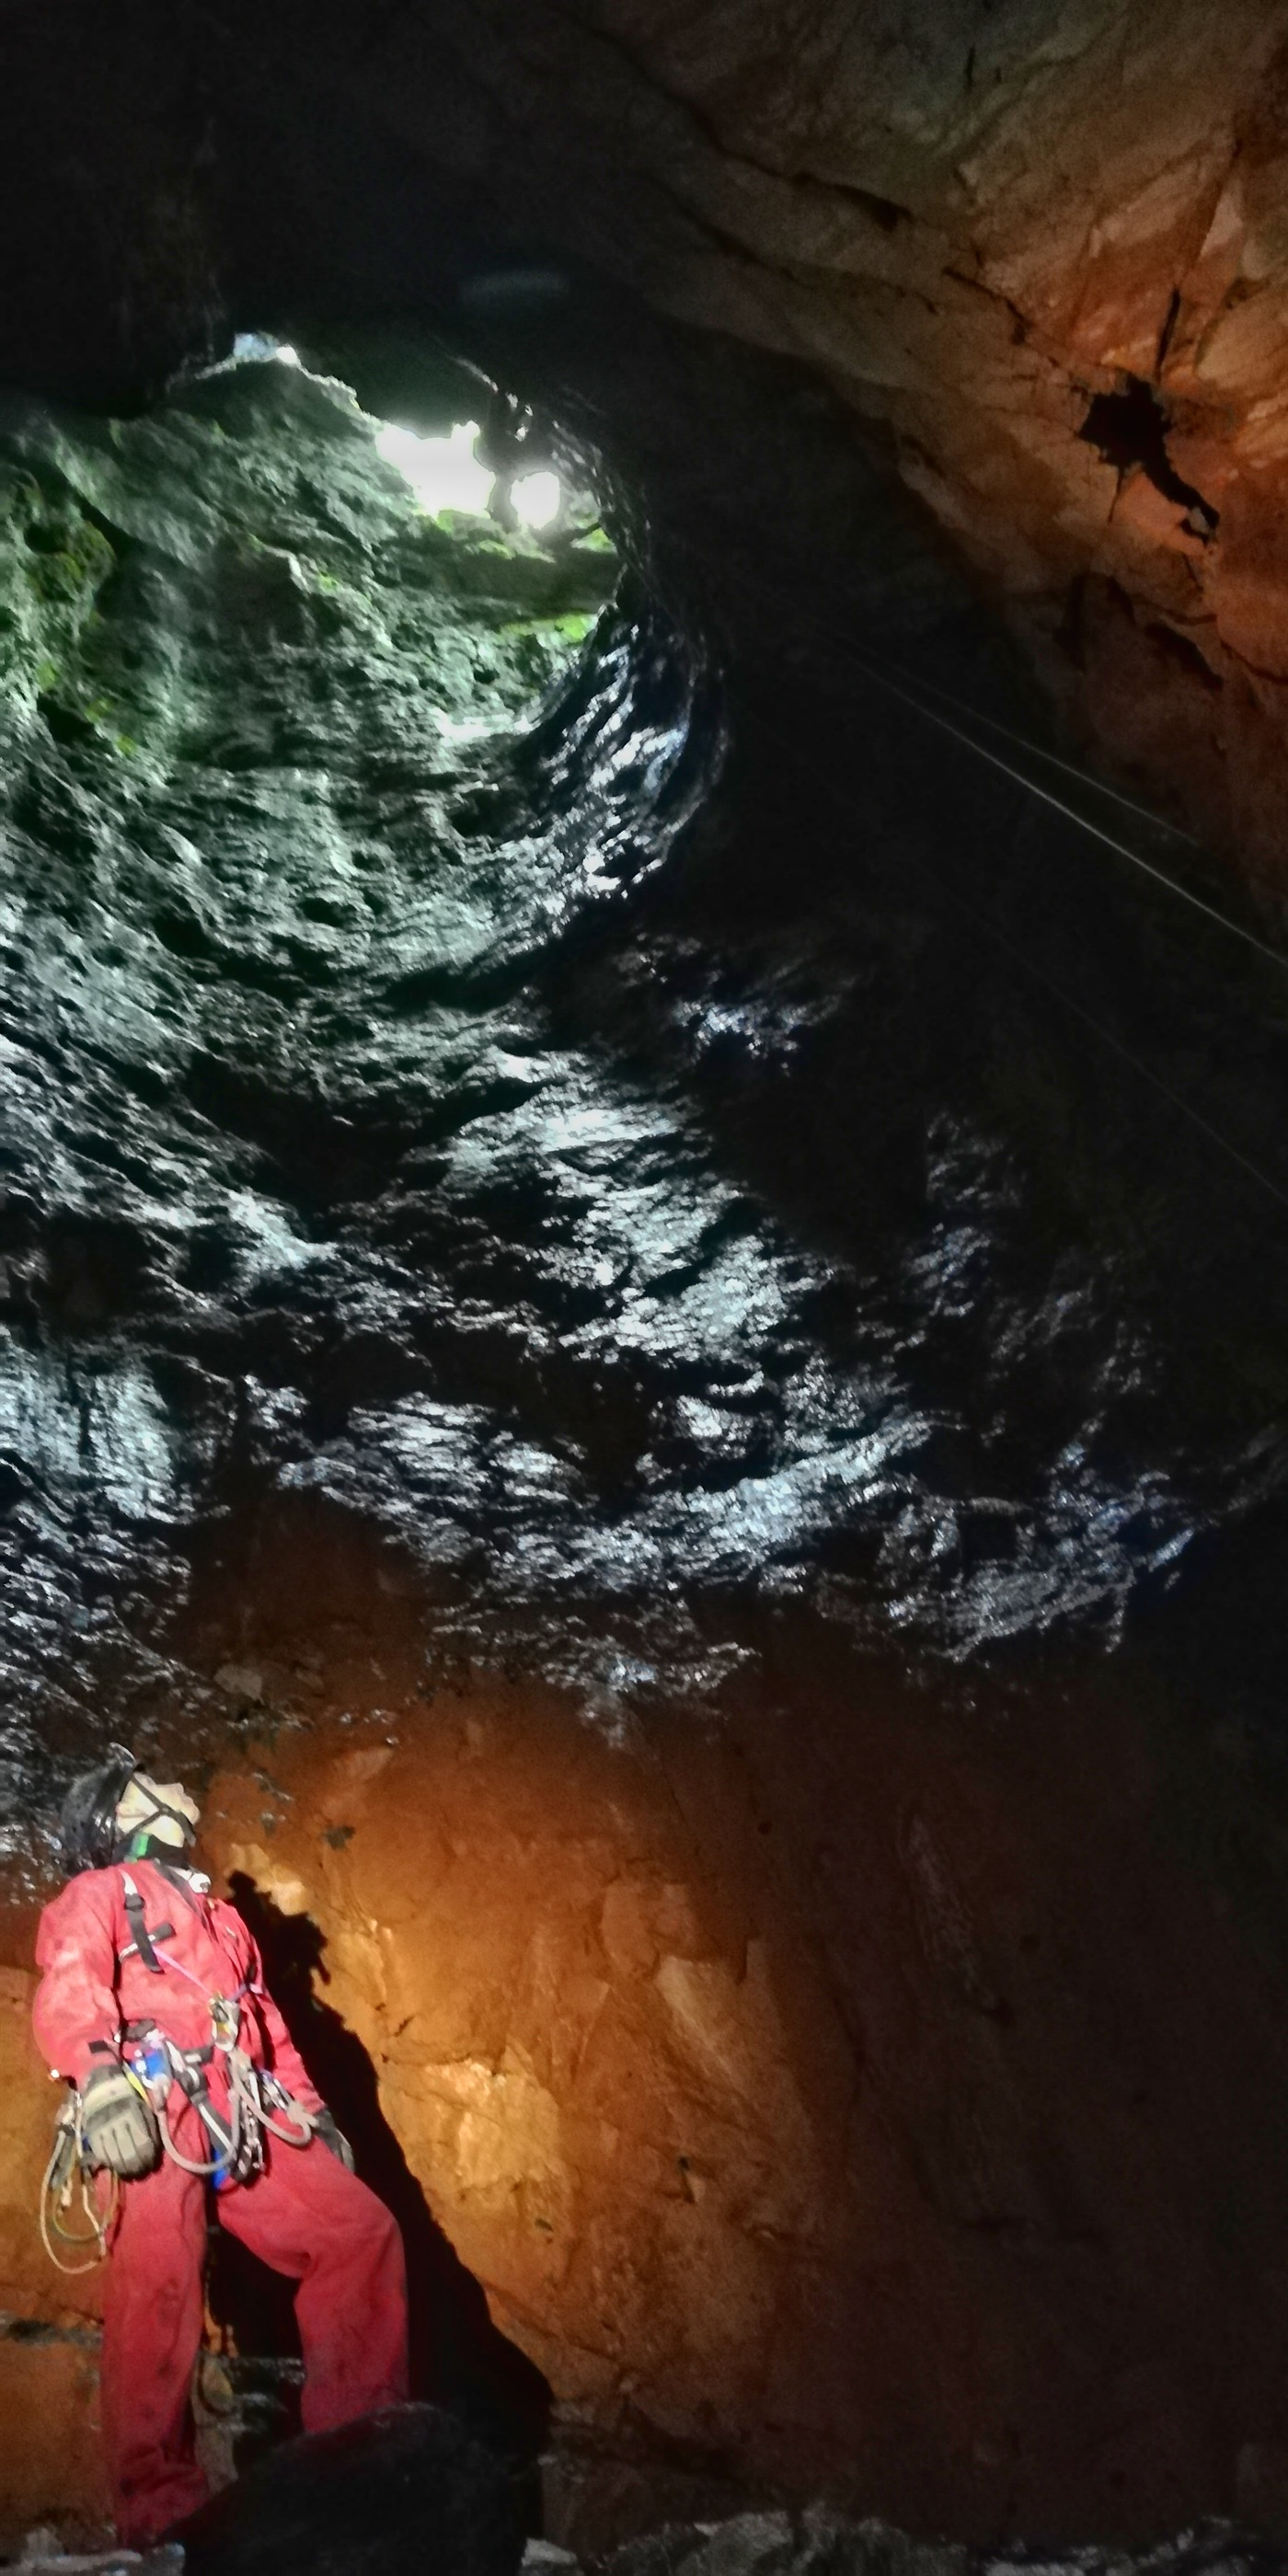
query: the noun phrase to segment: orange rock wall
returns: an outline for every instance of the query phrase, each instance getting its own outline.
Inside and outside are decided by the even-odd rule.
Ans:
[[[1143,1737],[1120,1708],[969,1722],[901,1693],[871,1665],[750,1696],[721,1738],[684,1719],[611,1737],[534,1691],[482,1683],[415,1702],[386,1660],[382,1676],[346,1671],[342,1707],[319,1668],[262,1667],[259,1737],[208,1788],[208,1849],[285,1919],[321,1932],[317,1995],[369,2052],[386,2117],[445,2237],[484,2288],[497,2327],[548,2377],[557,2410],[548,2506],[555,2528],[592,2544],[683,2503],[749,2492],[830,2493],[923,2530],[1147,2533],[1232,2504],[1239,2450],[1276,2441],[1288,2362],[1283,1996],[1215,1895],[1170,1846]],[[94,2302],[46,2272],[28,2217],[51,2104],[15,2008],[6,2013],[0,2307],[66,2325]],[[1,2349],[26,2447],[6,2500],[40,2486],[51,2370],[85,2378],[86,2353]],[[69,2501],[92,2505],[95,2476],[82,2418],[66,2448]],[[20,2008],[31,1916],[8,1918],[11,2002]],[[312,1720],[279,1716],[303,1686]]]
[[[504,0],[418,0],[369,31],[309,43],[311,72],[426,161],[476,183],[519,228],[633,283],[684,319],[799,357],[827,374],[954,550],[1011,617],[1073,724],[1099,756],[1227,851],[1246,874],[1282,895],[1287,807],[1288,561],[1283,536],[1288,479],[1288,11],[1282,0],[1029,1],[1029,6],[855,10],[837,0],[807,0],[786,19],[771,0],[739,0],[698,12],[660,0],[597,0],[583,9],[513,8]],[[1159,402],[1157,456],[1106,458],[1083,434],[1094,397],[1124,393],[1138,379]],[[266,82],[294,62],[289,12]]]

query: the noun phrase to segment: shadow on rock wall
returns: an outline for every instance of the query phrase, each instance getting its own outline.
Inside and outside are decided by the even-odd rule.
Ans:
[[[412,2395],[447,2407],[519,2470],[532,2473],[550,2423],[551,2391],[541,2371],[492,2324],[484,2291],[433,2218],[380,2103],[376,2072],[368,2052],[337,2011],[315,1994],[314,1979],[328,1985],[325,1935],[308,1914],[287,1914],[243,1872],[230,1877],[229,1894],[259,1944],[269,1984],[315,2084],[352,2145],[359,2175],[392,2212],[399,2224],[407,2257]],[[211,2311],[241,2355],[292,2356],[298,2353],[291,2284],[270,2273],[221,2229],[212,2246]]]

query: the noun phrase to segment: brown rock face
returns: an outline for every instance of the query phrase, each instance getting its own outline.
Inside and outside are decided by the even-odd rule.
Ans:
[[[1279,2132],[1288,2106],[1260,2072],[1264,2003],[1175,1866],[1146,1860],[1149,1777],[1115,1770],[1114,1822],[1074,1784],[1101,1727],[1064,1749],[1045,1780],[1012,1755],[965,1777],[938,1731],[874,1673],[866,1690],[788,1687],[777,1710],[752,1705],[718,1748],[675,1723],[655,1745],[603,1743],[527,1693],[479,1694],[437,1705],[422,1736],[266,1757],[290,1805],[236,1775],[211,1792],[221,1856],[287,1909],[308,1906],[326,1933],[327,1998],[373,2055],[386,2113],[455,2252],[485,2285],[494,2319],[548,2376],[564,2427],[644,2455],[643,2476],[557,2474],[558,2507],[582,2542],[657,2512],[666,2464],[743,2490],[832,2491],[922,2528],[1145,2528],[1182,2518],[1227,2485],[1207,2324],[1228,2295],[1249,2340],[1234,2375],[1254,2405],[1251,2353],[1279,2340],[1256,2285],[1218,2252],[1212,2211],[1241,2203],[1248,2241],[1266,2247],[1263,2141],[1230,2172],[1225,2102],[1256,2097]],[[1083,1876],[1105,1830],[1121,1852],[1112,1873]],[[796,1776],[808,1725],[812,1778]]]
[[[530,2436],[541,2438],[543,2373],[553,2406],[545,2505],[552,2530],[592,2547],[664,2515],[819,2492],[922,2530],[1148,2533],[1232,2502],[1238,2452],[1275,2434],[1288,2246],[1279,2184],[1288,2113],[1275,2034],[1284,1996],[1167,1825],[1170,1793],[1138,1725],[1109,1699],[1062,1709],[1058,1730],[996,1722],[967,1758],[954,1716],[872,1667],[827,1666],[810,1638],[783,1639],[775,1675],[731,1705],[719,1737],[677,1711],[649,1734],[601,1732],[555,1697],[516,1683],[424,1692],[396,1637],[329,1625],[320,1609],[308,1639],[275,1619],[224,1673],[228,1690],[266,1694],[206,1791],[206,1846],[257,1924],[300,2041],[409,2233],[420,2369],[431,2387],[461,2368],[462,2266],[481,2284]],[[31,1917],[9,1920],[3,2309],[78,2331],[99,2286],[48,2275],[29,2218],[50,2100],[23,2029]],[[8,2352],[26,2509],[58,2501],[38,2490],[50,2375],[82,2385],[93,2356],[75,2342]],[[95,2469],[80,2401],[78,2467],[61,2501],[93,2505]]]
[[[360,92],[402,137],[507,193],[506,165],[534,174],[542,222],[691,321],[763,343],[822,368],[1022,634],[1073,723],[1106,759],[1276,886],[1282,870],[1284,702],[1288,647],[1281,531],[1288,436],[1288,232],[1284,156],[1287,11],[1278,6],[1140,5],[1126,14],[1102,0],[854,12],[814,0],[787,20],[754,0],[702,12],[624,0],[576,11],[487,9],[401,11],[361,65]],[[472,117],[442,116],[441,48],[470,92]]]

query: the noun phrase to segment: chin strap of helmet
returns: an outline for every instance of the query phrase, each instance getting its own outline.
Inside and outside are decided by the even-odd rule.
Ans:
[[[124,1838],[115,1856],[119,1860],[139,1859],[155,1857],[158,1851],[173,1859],[176,1847],[168,1838],[154,1838],[153,1827],[162,1818],[168,1819],[179,1826],[182,1836],[181,1850],[192,1850],[196,1841],[196,1829],[188,1817],[152,1794],[150,1802],[150,1811],[141,1822],[133,1826],[128,1837]],[[130,1785],[137,1785],[138,1773]]]

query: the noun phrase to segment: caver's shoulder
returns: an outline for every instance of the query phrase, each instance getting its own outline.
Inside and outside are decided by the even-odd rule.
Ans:
[[[75,1927],[86,1928],[95,1923],[110,1924],[117,1914],[123,1901],[120,1866],[115,1864],[103,1868],[83,1871],[70,1878],[45,1907],[40,1919],[37,1942],[37,1955],[42,1958],[51,1946]]]
[[[243,1917],[231,1900],[211,1894],[207,1900],[211,1914],[221,1931],[236,1939],[248,1952],[253,1946],[252,1937]]]
[[[70,1877],[45,1909],[47,1914],[60,1909],[72,1910],[115,1905],[121,1901],[125,1873],[122,1865],[116,1862],[97,1868],[82,1870]]]

